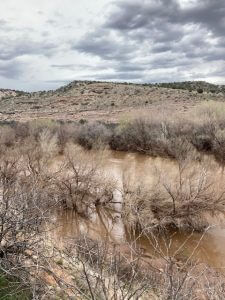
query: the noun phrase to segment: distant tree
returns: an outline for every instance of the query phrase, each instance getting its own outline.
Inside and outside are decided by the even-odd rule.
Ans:
[[[203,93],[203,89],[202,88],[198,88],[197,91],[200,95],[201,94]]]

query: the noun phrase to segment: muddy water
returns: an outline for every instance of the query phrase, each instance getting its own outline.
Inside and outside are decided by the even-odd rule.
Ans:
[[[148,236],[135,236],[130,234],[126,229],[120,217],[121,204],[117,204],[114,210],[108,210],[100,209],[96,212],[91,214],[90,219],[85,219],[78,216],[73,212],[65,212],[56,216],[56,224],[58,225],[55,233],[57,241],[64,243],[66,239],[77,237],[84,234],[91,238],[101,240],[107,240],[120,245],[127,245],[133,243],[137,243],[142,250],[144,257],[150,258],[154,256],[160,256],[162,251],[164,255],[175,254],[178,258],[189,257],[200,262],[206,263],[225,272],[225,222],[223,223],[224,216],[213,220],[215,226],[207,231],[204,235],[196,234],[198,233],[185,235],[180,233],[168,233],[166,237],[157,239],[157,242]],[[151,187],[155,186],[160,178],[163,177],[176,180],[178,167],[176,163],[172,161],[160,158],[152,158],[142,155],[117,152],[106,151],[101,154],[101,169],[102,175],[112,179],[116,183],[116,187],[114,196],[120,203],[122,200],[122,190],[125,184],[134,185],[136,184]],[[209,168],[213,178],[217,178],[217,182],[223,182],[223,174],[216,164],[207,157],[205,163]],[[90,156],[90,153],[86,155]]]

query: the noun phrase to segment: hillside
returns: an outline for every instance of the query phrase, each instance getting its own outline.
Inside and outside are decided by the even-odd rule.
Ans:
[[[205,92],[208,93],[217,93],[215,94],[221,93],[225,94],[225,85],[217,85],[213,84],[203,81],[187,81],[183,82],[179,82],[165,83],[160,83],[155,85],[159,87],[160,87],[176,89],[181,89],[191,91],[196,91],[199,93]]]
[[[22,91],[13,90],[9,89],[0,89],[0,100],[3,99],[10,99],[8,98],[23,96],[28,95],[30,94]]]
[[[67,85],[53,91],[44,91],[32,93],[28,93],[9,90],[0,90],[1,95],[0,106],[0,120],[20,120],[22,121],[37,118],[49,118],[61,120],[97,119],[106,121],[115,122],[127,113],[135,113],[139,110],[148,111],[160,111],[165,110],[167,114],[177,111],[184,113],[192,108],[201,101],[212,100],[225,101],[225,94],[220,91],[224,90],[224,86],[217,86],[202,82],[171,83],[167,84],[136,84],[84,81],[74,81]],[[200,85],[202,90],[199,92]]]

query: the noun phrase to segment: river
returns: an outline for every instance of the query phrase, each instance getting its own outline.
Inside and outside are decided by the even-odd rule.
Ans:
[[[89,218],[83,218],[71,211],[67,211],[59,213],[55,216],[57,226],[54,232],[57,243],[64,243],[66,239],[77,237],[84,234],[91,238],[99,240],[108,240],[119,245],[129,245],[133,243],[137,244],[142,250],[144,257],[151,257],[160,256],[160,250],[166,255],[176,255],[176,257],[190,257],[196,261],[205,263],[221,271],[225,270],[225,224],[223,215],[212,219],[212,226],[205,234],[193,233],[186,234],[178,232],[168,232],[164,238],[157,238],[157,243],[152,237],[135,234],[131,234],[123,223],[120,214],[122,205],[118,203],[114,210],[100,208],[91,214]],[[177,172],[179,168],[176,162],[167,159],[159,158],[153,158],[143,155],[138,154],[108,151],[108,150],[96,155],[96,152],[87,152],[84,154],[91,161],[98,161],[102,175],[110,178],[116,182],[115,197],[118,201],[122,203],[122,195],[121,190],[126,182],[132,185],[139,185],[151,187],[155,185],[159,179],[159,175],[176,181]],[[207,169],[210,175],[219,183],[223,183],[223,173],[216,163],[210,158],[205,158],[203,165],[207,165]],[[195,168],[199,169],[201,166],[195,163]],[[189,167],[191,173],[194,169]]]

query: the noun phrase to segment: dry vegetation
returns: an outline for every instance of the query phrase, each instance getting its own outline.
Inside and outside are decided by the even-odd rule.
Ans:
[[[204,265],[192,259],[201,241],[201,237],[193,252],[187,257],[182,259],[176,259],[184,250],[189,237],[184,242],[176,252],[172,253],[170,250],[172,244],[170,235],[164,236],[164,246],[162,247],[158,242],[158,236],[152,235],[147,237],[149,243],[154,249],[159,259],[149,258],[143,258],[142,249],[135,244],[123,246],[123,247],[103,241],[95,241],[83,235],[77,239],[72,238],[68,240],[64,250],[55,249],[55,253],[58,260],[59,269],[63,272],[67,271],[68,277],[61,280],[61,288],[58,294],[59,298],[90,299],[94,300],[101,299],[110,300],[141,299],[145,300],[150,299],[160,300],[203,299],[220,299],[224,292],[224,277],[220,274]]]
[[[71,153],[68,145],[72,143],[87,149],[103,149],[107,147],[118,150],[138,152],[153,156],[160,156],[174,159],[177,163],[178,171],[175,178],[167,178],[160,173],[158,183],[154,189],[137,185],[124,185],[122,190],[123,200],[122,218],[128,229],[147,235],[159,234],[163,236],[171,230],[194,231],[204,232],[209,226],[207,215],[225,211],[225,190],[215,184],[208,172],[203,160],[203,154],[212,155],[223,170],[225,159],[225,104],[221,102],[207,102],[200,105],[192,115],[186,115],[184,119],[150,115],[137,118],[127,117],[116,125],[99,122],[61,122],[45,119],[21,123],[13,122],[4,122],[0,128],[0,268],[3,277],[17,282],[11,294],[23,290],[29,290],[26,298],[35,299],[106,299],[149,299],[150,295],[154,299],[220,299],[224,291],[224,282],[222,276],[212,271],[215,281],[212,277],[203,283],[195,280],[205,272],[190,257],[179,265],[175,257],[161,252],[158,246],[156,237],[154,246],[163,259],[163,267],[156,267],[153,262],[143,262],[141,250],[132,246],[127,256],[110,244],[101,244],[86,238],[70,241],[65,249],[54,249],[46,243],[46,231],[56,210],[70,209],[87,218],[99,205],[113,208],[115,183],[102,176],[100,158],[91,156],[89,161],[81,148],[77,147],[75,152]],[[55,260],[62,258],[62,270],[69,269],[70,281],[57,274]],[[47,274],[54,282],[53,286],[59,287],[60,291],[49,289]],[[64,156],[56,166],[53,160],[59,155]],[[189,165],[194,162],[199,165],[190,171]],[[199,292],[202,288],[201,298]]]
[[[176,175],[172,176],[167,174],[161,170],[159,171],[157,184],[152,187],[137,185],[125,185],[123,188],[123,206],[122,215],[124,222],[129,229],[140,231],[144,228],[149,232],[157,232],[159,233],[178,230],[182,232],[189,232],[194,230],[196,232],[204,232],[213,223],[209,216],[215,216],[216,214],[225,212],[225,191],[222,182],[218,183],[218,177],[212,178],[212,174],[204,166],[199,164],[195,167],[191,166],[186,161],[178,163]]]
[[[51,118],[56,120],[73,121],[79,121],[80,119],[95,120],[100,120],[106,122],[117,122],[123,114],[129,111],[135,112],[137,108],[141,108],[149,112],[158,113],[163,110],[171,115],[174,112],[183,113],[191,111],[193,107],[203,101],[209,100],[224,101],[224,87],[212,86],[206,83],[182,83],[175,85],[175,90],[173,84],[169,85],[165,88],[158,85],[147,84],[143,85],[134,84],[80,81],[75,81],[54,91],[30,93],[4,90],[2,93],[3,98],[0,101],[0,120],[10,120],[23,121],[32,120],[38,118]],[[202,93],[197,92],[200,86]]]
[[[2,136],[0,167],[0,270],[4,277],[17,283],[6,297],[11,297],[29,289],[28,299],[41,299],[41,295],[46,293],[46,286],[45,275],[54,273],[47,267],[49,255],[45,237],[46,225],[51,223],[52,216],[56,210],[65,209],[72,209],[87,217],[95,206],[102,205],[112,201],[112,184],[107,184],[99,175],[95,166],[81,160],[81,155],[72,159],[68,152],[64,160],[55,170],[51,169],[51,160],[59,151],[56,135],[46,127],[41,129],[34,123],[32,127],[32,135],[19,139],[17,135],[21,127],[16,134],[13,130],[14,141],[9,142],[7,134]],[[4,296],[4,286],[0,291]]]
[[[63,153],[65,147],[68,142],[73,142],[82,146],[87,149],[109,147],[114,150],[138,152],[152,156],[166,157],[178,160],[191,156],[194,152],[197,160],[203,154],[213,155],[220,164],[223,164],[225,157],[225,120],[225,104],[221,102],[208,101],[196,106],[192,113],[184,116],[163,114],[153,114],[137,111],[138,117],[127,114],[120,120],[119,124],[105,123],[99,121],[91,122],[82,119],[78,122],[61,122],[48,119],[41,119],[23,123],[13,122],[2,122],[1,131],[1,143],[7,146],[11,146],[16,143],[28,138],[37,139],[41,133],[43,141],[49,139],[44,135],[51,135],[57,145],[59,152]]]

